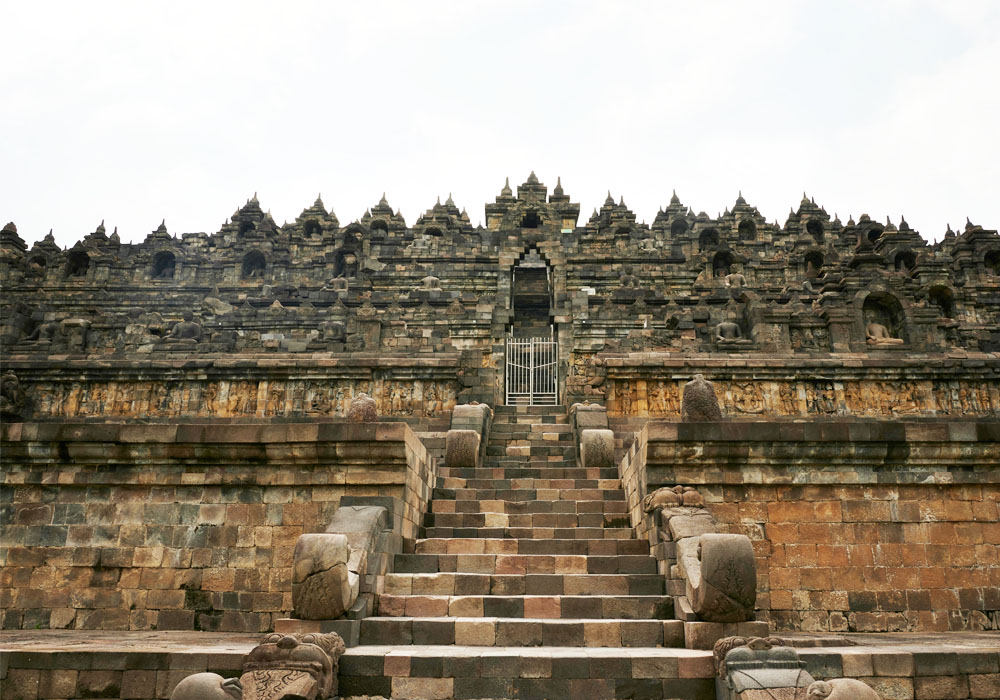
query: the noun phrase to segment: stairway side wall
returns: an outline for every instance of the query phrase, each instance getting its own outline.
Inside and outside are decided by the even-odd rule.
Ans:
[[[929,631],[1000,628],[1000,424],[994,421],[872,422],[846,420],[826,423],[767,423],[763,422],[675,423],[651,420],[646,429],[645,488],[651,491],[663,485],[690,484],[701,490],[713,515],[733,533],[747,534],[753,541],[758,563],[758,616],[778,631]]]
[[[290,615],[292,553],[299,534],[323,532],[341,502],[373,502],[391,508],[397,538],[415,536],[433,488],[436,467],[414,432],[405,423],[324,423],[302,424],[227,424],[113,425],[86,423],[32,423],[3,425],[0,467],[0,508],[3,512],[0,584],[4,628],[59,628],[135,630],[172,629],[256,632],[272,630],[274,619]]]

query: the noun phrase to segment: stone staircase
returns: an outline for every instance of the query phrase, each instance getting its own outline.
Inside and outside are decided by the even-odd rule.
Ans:
[[[685,698],[714,697],[710,658],[684,649],[684,623],[674,618],[673,603],[646,542],[635,539],[626,514],[625,497],[615,469],[579,468],[573,436],[564,407],[497,407],[484,463],[480,468],[441,468],[422,538],[407,543],[406,552],[395,556],[394,573],[387,575],[375,616],[361,620],[360,644],[341,658],[340,691],[343,697],[370,695],[391,698],[583,698]]]

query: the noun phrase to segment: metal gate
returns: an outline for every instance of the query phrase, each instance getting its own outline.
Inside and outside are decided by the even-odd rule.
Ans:
[[[518,338],[508,337],[506,345],[506,405],[557,405],[558,378],[557,347],[555,340],[543,338]]]

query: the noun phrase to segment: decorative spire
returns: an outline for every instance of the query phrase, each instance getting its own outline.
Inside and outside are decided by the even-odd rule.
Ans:
[[[675,189],[674,189],[670,200],[670,204],[673,205],[679,205],[680,201]]]
[[[512,191],[509,184],[509,176],[505,178],[505,184],[501,191],[501,197],[512,197]]]
[[[449,207],[453,207],[455,206],[454,201],[453,201],[451,192],[450,191],[447,199],[445,205]]]
[[[532,170],[529,175],[529,176],[527,180],[527,184],[538,184],[538,179],[533,170]]]
[[[605,205],[613,206],[614,202],[610,192],[610,190],[609,190],[605,201]]]
[[[159,226],[156,230],[156,233],[167,233],[167,229],[165,225],[165,218],[164,218]]]
[[[323,203],[321,198],[321,194],[318,194],[313,206],[325,209],[325,207]]]
[[[383,192],[382,196],[379,202],[380,207],[381,206],[388,206],[388,202],[387,201],[385,192]]]
[[[561,177],[557,177],[557,183],[553,191],[553,195],[558,196],[563,196],[563,189],[561,183]]]

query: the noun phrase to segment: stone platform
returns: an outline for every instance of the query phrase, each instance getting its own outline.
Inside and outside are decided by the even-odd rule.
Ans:
[[[677,648],[614,649],[583,647],[518,648],[408,645],[404,646],[362,646],[349,649],[341,660],[340,681],[345,699],[353,687],[383,685],[385,698],[579,697],[582,691],[593,697],[644,697],[654,689],[664,697],[715,698],[712,652]],[[239,675],[245,655],[258,643],[260,635],[179,631],[131,631],[38,630],[34,631],[4,631],[0,637],[0,684],[3,700],[52,700],[103,697],[144,699],[167,698],[178,681],[192,673],[209,670],[228,676]],[[819,635],[783,633],[780,637],[796,647],[815,678],[857,677],[873,685],[885,699],[933,700],[1000,697],[1000,633],[993,632],[913,633]]]

